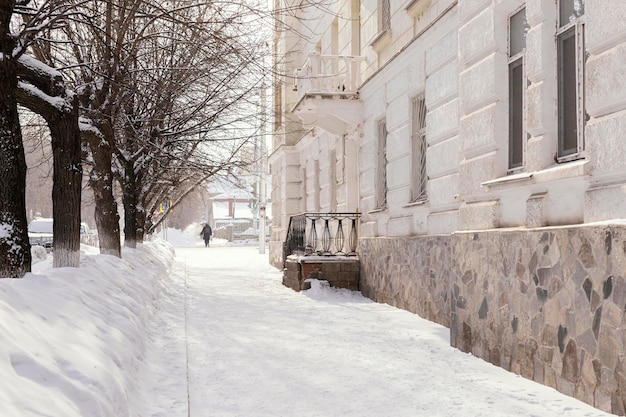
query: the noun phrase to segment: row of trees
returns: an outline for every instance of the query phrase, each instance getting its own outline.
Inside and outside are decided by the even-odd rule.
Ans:
[[[251,1],[133,0],[0,0],[0,218],[0,277],[20,277],[30,271],[31,263],[25,204],[26,166],[19,116],[19,105],[41,115],[48,125],[53,157],[54,266],[78,266],[81,192],[84,173],[94,196],[96,224],[102,253],[121,256],[119,218],[115,189],[120,189],[124,212],[124,243],[133,248],[152,227],[151,213],[165,200],[179,201],[198,186],[217,176],[228,175],[252,162],[241,158],[241,149],[259,134],[258,113],[265,75],[266,35],[270,16]]]

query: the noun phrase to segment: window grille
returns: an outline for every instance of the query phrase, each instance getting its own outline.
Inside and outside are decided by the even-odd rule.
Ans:
[[[377,208],[384,208],[387,204],[387,194],[386,171],[387,167],[386,146],[387,136],[386,123],[385,119],[378,122],[378,141],[377,164],[376,200],[376,204]]]
[[[388,0],[378,0],[378,14],[379,32],[382,32],[386,30],[391,28],[391,22],[390,1]]]
[[[412,144],[412,170],[411,193],[411,202],[423,201],[427,199],[426,186],[427,182],[426,161],[427,148],[426,133],[426,115],[427,111],[425,103],[425,96],[422,94],[412,100],[412,124],[411,128]]]

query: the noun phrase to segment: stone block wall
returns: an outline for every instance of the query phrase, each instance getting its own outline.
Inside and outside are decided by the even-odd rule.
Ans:
[[[445,236],[425,236],[360,239],[361,292],[369,298],[411,311],[450,328],[451,345],[503,368],[577,398],[602,410],[621,415],[626,414],[626,268],[626,224],[597,224],[585,226],[463,232]]]
[[[450,327],[450,272],[453,262],[451,242],[451,236],[423,236],[421,237],[364,238],[359,240],[361,264],[361,291],[363,295],[376,301],[386,303],[415,313],[426,319]]]
[[[311,256],[313,257],[288,258],[285,264],[285,268],[283,272],[283,285],[298,291],[310,289],[310,283],[305,280],[312,279],[327,281],[331,287],[343,288],[355,291],[359,291],[359,259],[355,257],[323,257]]]
[[[624,331],[626,299],[626,227],[605,225],[546,229],[539,231],[486,232],[457,234],[454,238],[455,272],[450,275],[452,295],[451,345],[525,377],[554,388],[603,410],[624,416],[626,395],[626,335]]]

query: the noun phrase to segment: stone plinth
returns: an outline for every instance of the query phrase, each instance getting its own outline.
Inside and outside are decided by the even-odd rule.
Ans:
[[[333,257],[316,256],[298,257],[292,256],[286,260],[283,275],[283,285],[298,291],[310,289],[310,283],[306,280],[313,279],[327,281],[331,287],[343,288],[356,291],[359,291],[359,257],[354,257],[332,256]]]
[[[451,345],[524,377],[554,388],[600,409],[620,415],[626,415],[626,224],[599,224],[594,225],[460,232],[451,235],[360,239],[361,276],[360,289],[365,296],[416,313],[425,318],[449,327]]]

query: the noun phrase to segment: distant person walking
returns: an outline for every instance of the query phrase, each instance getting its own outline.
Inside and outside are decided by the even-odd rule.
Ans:
[[[209,247],[210,240],[212,235],[212,230],[208,223],[206,223],[203,228],[199,235],[204,239],[205,245],[205,247]]]

